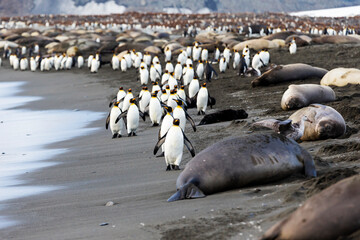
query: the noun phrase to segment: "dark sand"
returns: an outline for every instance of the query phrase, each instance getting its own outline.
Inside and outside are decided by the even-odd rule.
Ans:
[[[338,97],[337,101],[327,104],[339,111],[347,122],[348,128],[346,135],[339,139],[300,143],[314,156],[319,176],[314,179],[307,179],[302,176],[293,176],[278,182],[244,188],[211,195],[203,199],[180,201],[169,203],[165,200],[175,192],[175,181],[180,172],[176,171],[166,172],[164,158],[154,158],[152,151],[157,140],[158,127],[150,127],[150,121],[141,122],[137,137],[112,139],[110,131],[105,130],[105,114],[109,100],[115,95],[119,86],[135,88],[136,95],[140,89],[135,69],[124,73],[111,71],[109,66],[105,66],[96,74],[91,75],[87,70],[75,70],[59,72],[15,72],[5,66],[0,71],[0,81],[28,81],[21,96],[44,96],[44,100],[33,102],[25,107],[36,110],[53,109],[77,109],[104,112],[104,119],[93,123],[91,127],[101,128],[93,134],[48,146],[50,148],[67,148],[71,151],[48,161],[61,163],[55,166],[28,173],[21,176],[30,185],[50,185],[62,187],[64,189],[6,202],[6,208],[0,213],[20,222],[20,224],[0,231],[0,239],[191,239],[238,239],[257,238],[272,225],[297,207],[307,198],[324,188],[344,178],[358,173],[360,164],[360,143],[358,130],[360,126],[360,86],[350,86],[334,89]],[[248,134],[253,130],[249,125],[252,121],[265,118],[286,118],[295,111],[282,111],[280,105],[282,93],[286,90],[288,83],[252,89],[250,83],[253,78],[238,78],[234,70],[230,69],[208,85],[210,93],[218,101],[214,109],[245,109],[249,115],[248,119],[202,126],[194,134],[189,124],[185,132],[198,152],[216,141],[227,137]],[[318,45],[299,48],[297,55],[290,55],[286,49],[270,50],[272,63],[279,64],[302,62],[331,70],[336,67],[353,67],[360,68],[360,45]],[[191,157],[187,151],[180,166],[182,170]],[[201,120],[193,108],[188,111],[197,123]],[[319,83],[318,78],[295,83]],[[104,205],[109,201],[113,201],[116,205],[108,207]],[[107,222],[106,226],[99,225]]]

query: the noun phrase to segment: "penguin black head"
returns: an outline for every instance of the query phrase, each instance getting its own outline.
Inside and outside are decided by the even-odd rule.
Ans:
[[[168,73],[168,70],[165,70],[165,73]]]
[[[136,102],[136,98],[132,98],[131,100],[130,98],[130,103],[135,103]]]
[[[173,111],[172,107],[168,106],[163,107],[166,109],[168,113],[171,113]]]
[[[114,106],[117,107],[118,107],[118,106],[120,102],[114,102]]]
[[[128,92],[131,93],[132,91],[131,87],[130,89],[129,87]]]
[[[183,85],[181,85],[180,89],[184,89],[185,86]]]
[[[123,87],[119,87],[119,90],[123,90]]]
[[[191,64],[189,64],[189,67],[192,68],[194,66]]]
[[[145,67],[143,66],[141,66],[141,69],[145,69]]]
[[[202,87],[206,87],[206,82],[202,84]]]
[[[174,118],[173,125],[178,126],[179,126],[180,122],[180,120],[176,118],[175,120]]]
[[[147,86],[145,86],[141,88],[144,90],[148,90]]]
[[[179,87],[176,85],[174,85],[174,89],[177,89]]]
[[[170,90],[170,86],[168,85],[166,85],[166,89]]]
[[[156,91],[150,95],[153,97],[157,97],[157,92],[159,91]]]
[[[166,94],[166,89],[162,89],[162,93],[165,94]]]
[[[175,89],[172,89],[170,92],[170,94],[175,94],[176,93]]]
[[[179,105],[177,106],[182,106],[183,103],[182,100],[178,99],[174,99],[174,101]]]

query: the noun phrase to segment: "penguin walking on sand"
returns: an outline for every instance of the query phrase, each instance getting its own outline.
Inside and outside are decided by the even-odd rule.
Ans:
[[[140,81],[141,85],[147,85],[148,83],[149,76],[149,72],[148,69],[143,66],[141,66],[140,69]]]
[[[295,54],[297,50],[297,47],[296,42],[290,42],[289,49],[289,53],[291,54]]]
[[[220,55],[220,51],[218,47],[217,47],[214,54],[214,60],[217,61],[219,60]]]
[[[37,64],[33,56],[32,58],[31,56],[30,61],[30,70],[33,72],[35,72],[37,67]]]
[[[124,126],[124,122],[123,119],[120,119],[116,124],[115,122],[117,118],[122,112],[120,108],[119,107],[119,102],[115,102],[114,105],[109,113],[109,114],[106,120],[106,128],[107,130],[110,125],[110,129],[112,133],[112,138],[119,138],[121,137],[121,133]]]
[[[196,103],[197,107],[198,115],[203,114],[201,115],[205,115],[205,113],[207,106],[210,101],[211,104],[211,99],[207,89],[206,87],[206,83],[203,83],[201,88],[198,93],[197,97],[197,101]]]
[[[179,125],[181,120],[175,118],[172,125],[164,136],[160,138],[156,145],[154,149],[154,156],[160,147],[164,144],[164,152],[166,167],[166,171],[172,170],[180,170],[179,166],[182,159],[184,143],[188,149],[193,157],[195,156],[195,151],[189,139],[185,135],[183,131]]]
[[[207,61],[208,59],[208,49],[204,48],[201,53],[201,60],[203,61]]]
[[[190,82],[188,90],[188,95],[190,99],[194,97],[198,92],[200,88],[199,80],[196,78],[195,78]]]
[[[267,66],[269,64],[270,60],[270,52],[269,54],[268,50],[264,49],[261,51],[260,51],[259,55],[261,63],[262,63],[262,67]]]
[[[173,109],[173,116],[174,118],[178,118],[180,121],[180,126],[183,131],[185,131],[186,121],[187,120],[189,120],[190,124],[191,124],[194,131],[195,132],[196,132],[196,128],[194,120],[193,120],[184,108],[184,104],[183,100],[178,99],[174,99],[177,104],[178,105],[174,108]]]
[[[211,82],[211,80],[214,74],[217,76],[218,76],[217,72],[215,70],[212,66],[209,61],[206,61],[205,67],[204,70],[204,77],[206,81],[207,82]]]
[[[239,64],[240,66],[238,75],[243,77],[248,69],[248,67],[246,63],[245,57],[243,54],[240,59],[240,63]]]
[[[175,65],[174,74],[174,76],[176,80],[180,80],[182,76],[182,66],[180,62],[176,62],[178,63]]]
[[[136,103],[136,100],[137,99],[133,98],[129,100],[130,105],[128,109],[120,114],[115,121],[115,123],[116,123],[126,116],[126,125],[129,138],[131,136],[136,136],[136,132],[139,125],[139,117],[140,115],[145,122],[145,116],[143,112],[139,111],[139,109],[135,103]]]
[[[120,68],[122,72],[126,72],[127,70],[127,62],[125,58],[123,57],[122,56],[120,63]]]
[[[151,94],[147,87],[145,85],[139,95],[139,107],[140,111],[144,113],[145,115],[146,109],[149,105],[151,98]]]
[[[130,99],[134,98],[132,91],[132,90],[130,87],[127,92],[125,97],[124,98],[123,104],[121,109],[123,113],[124,111],[125,113],[126,109],[127,111],[130,105]]]
[[[157,97],[157,91],[153,93],[152,92],[149,106],[149,116],[152,123],[152,126],[158,126],[160,123],[163,111],[162,110],[161,103],[159,99]]]
[[[183,83],[185,86],[189,84],[194,77],[194,70],[192,66],[193,65],[189,65],[187,68],[187,69],[184,76],[183,77]]]
[[[233,65],[233,69],[236,69],[240,63],[240,59],[241,59],[240,53],[236,50],[234,50],[234,54]]]
[[[172,108],[168,106],[164,106],[164,108],[166,112],[166,114],[163,119],[161,123],[161,126],[158,135],[158,140],[162,138],[167,132],[173,124],[173,110]],[[164,145],[161,146],[162,150],[162,154],[161,154],[156,157],[163,157],[164,155]]]
[[[77,61],[78,68],[81,69],[82,68],[84,64],[84,60],[83,56],[79,55],[81,56],[78,56]]]
[[[227,62],[226,61],[225,57],[221,57],[220,60],[219,65],[219,69],[220,73],[225,73],[226,69],[228,66]]]
[[[170,48],[168,47],[166,47],[165,50],[165,62],[171,61],[171,59],[172,53]]]
[[[204,66],[203,61],[199,60],[199,62],[196,69],[196,74],[199,79],[202,79],[204,74]]]
[[[114,53],[111,61],[112,68],[115,72],[115,70],[119,70],[120,66],[120,62],[118,58]]]
[[[27,70],[28,68],[28,62],[27,58],[23,57],[22,59],[21,57],[20,64],[20,70],[23,71]]]

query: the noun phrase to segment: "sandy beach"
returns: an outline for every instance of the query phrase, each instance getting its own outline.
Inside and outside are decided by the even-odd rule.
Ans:
[[[176,190],[175,184],[179,171],[166,172],[164,159],[155,157],[152,152],[157,140],[158,127],[151,127],[150,121],[140,122],[138,136],[112,139],[110,131],[105,131],[105,118],[109,110],[108,104],[117,91],[118,87],[133,88],[136,95],[140,92],[140,84],[136,81],[137,75],[134,69],[124,73],[111,70],[109,65],[105,65],[97,74],[90,74],[87,69],[56,72],[15,72],[7,66],[0,68],[0,81],[27,81],[21,96],[40,96],[45,98],[22,107],[34,110],[66,109],[71,110],[86,110],[104,113],[104,118],[93,123],[89,127],[98,129],[92,134],[47,146],[49,148],[66,148],[68,152],[48,161],[60,163],[58,165],[21,175],[29,186],[52,185],[61,189],[42,194],[4,202],[5,208],[1,210],[0,214],[18,222],[15,226],[0,230],[1,239],[196,239],[257,239],[272,225],[297,208],[303,201],[324,188],[346,177],[359,173],[360,161],[360,143],[358,130],[360,125],[360,86],[335,87],[338,100],[327,105],[331,106],[342,114],[347,124],[347,132],[342,138],[300,143],[314,157],[319,177],[307,180],[304,176],[293,176],[278,182],[268,183],[220,193],[195,200],[178,201],[170,203],[166,201]],[[295,111],[283,111],[280,106],[281,96],[290,84],[286,83],[264,87],[252,88],[250,83],[253,78],[239,78],[235,70],[229,69],[225,74],[221,74],[207,86],[211,95],[216,98],[217,103],[209,113],[222,109],[243,109],[250,115],[247,119],[201,126],[194,133],[188,124],[185,133],[192,142],[197,152],[222,139],[233,136],[250,134],[255,131],[250,125],[253,121],[266,118],[276,118],[285,119]],[[349,67],[360,68],[360,44],[326,44],[300,47],[296,55],[290,55],[286,49],[270,50],[271,62],[276,64],[305,63],[330,70],[337,67]],[[186,150],[180,167],[182,170],[191,157]],[[202,117],[196,115],[195,109],[189,109],[189,113],[198,124]],[[319,79],[310,79],[296,83],[319,83]],[[113,206],[104,206],[109,201],[115,202]]]

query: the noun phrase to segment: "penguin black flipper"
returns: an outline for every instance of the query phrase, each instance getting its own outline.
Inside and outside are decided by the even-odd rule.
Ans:
[[[140,116],[143,120],[144,122],[146,120],[146,116],[143,112],[139,110],[139,114]]]
[[[190,141],[183,132],[184,139],[184,143],[187,148],[191,154],[193,158],[195,155],[195,151],[193,146]]]
[[[106,125],[105,126],[107,130],[109,125],[110,119],[110,113],[109,113],[106,119]]]
[[[153,153],[155,156],[158,150],[165,141],[167,133],[162,137],[160,138],[155,146]]]
[[[117,97],[115,96],[111,101],[109,104],[109,108],[112,106],[115,101],[116,101]]]
[[[214,99],[216,98],[211,97],[209,93],[208,94],[208,104],[212,110],[212,106],[215,105],[216,100]]]
[[[126,111],[122,112],[117,118],[115,121],[116,124],[120,119],[125,117],[127,113],[127,109]]]
[[[189,120],[194,131],[195,133],[196,131],[196,126],[194,121],[191,117],[187,112],[188,111],[184,111],[185,113],[186,119],[188,119]]]

